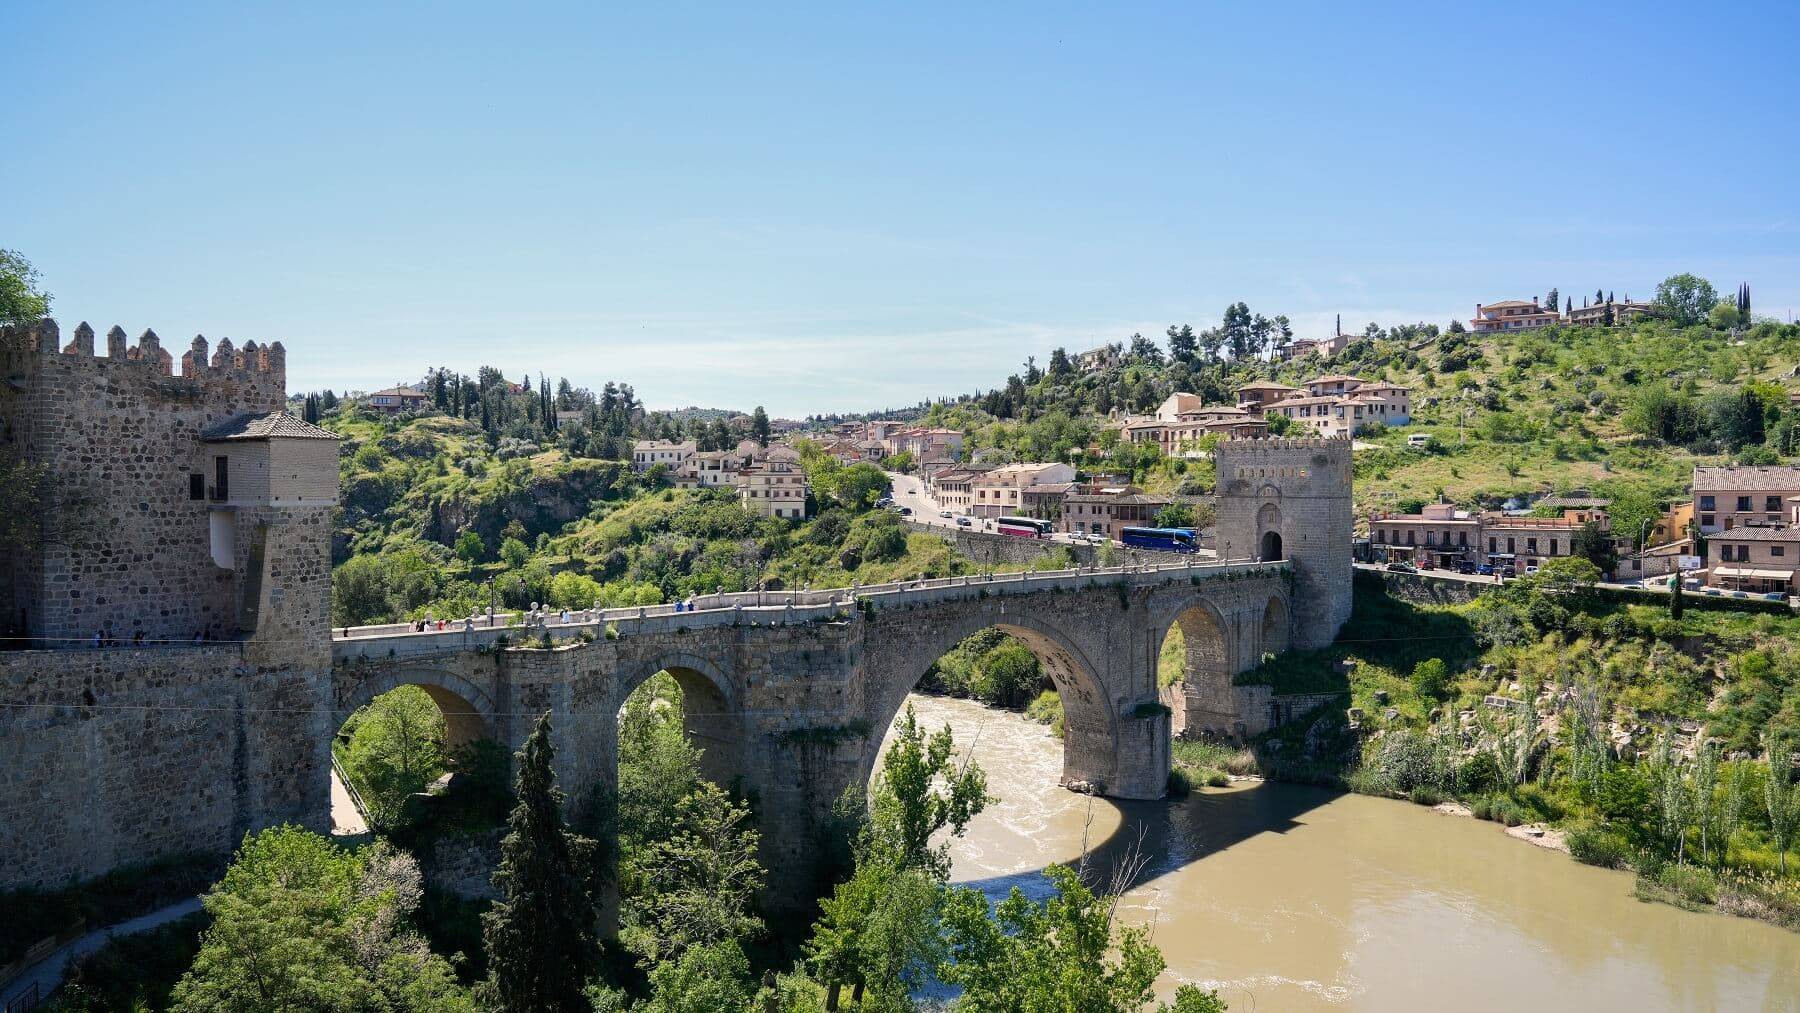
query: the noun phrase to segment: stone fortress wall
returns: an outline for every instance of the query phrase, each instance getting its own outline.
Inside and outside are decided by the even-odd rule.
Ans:
[[[195,337],[179,373],[152,330],[129,346],[122,328],[109,331],[105,356],[96,355],[94,330],[82,323],[64,345],[54,320],[33,326],[0,330],[0,455],[45,468],[58,515],[48,525],[60,536],[7,551],[0,565],[0,679],[0,887],[51,886],[128,863],[186,851],[229,852],[245,832],[278,822],[313,820],[328,809],[330,518],[337,496],[335,439],[287,440],[300,447],[272,450],[272,441],[207,439],[207,431],[238,417],[275,412],[285,407],[285,354],[281,345],[221,341],[209,359],[206,339]],[[219,456],[243,486],[215,489]]]

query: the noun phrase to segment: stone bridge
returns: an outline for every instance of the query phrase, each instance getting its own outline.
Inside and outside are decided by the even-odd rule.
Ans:
[[[1289,562],[1186,563],[1163,566],[963,577],[830,591],[710,596],[681,613],[669,605],[577,615],[567,623],[415,633],[408,627],[333,631],[333,722],[401,684],[422,686],[444,709],[453,742],[486,736],[517,747],[539,714],[551,713],[561,781],[577,809],[587,803],[590,787],[615,781],[617,714],[630,693],[658,671],[670,671],[685,691],[688,732],[703,748],[706,775],[757,795],[767,864],[777,877],[807,875],[818,823],[841,793],[867,784],[885,731],[933,661],[975,632],[997,626],[1030,646],[1057,689],[1065,708],[1064,782],[1121,798],[1158,798],[1166,791],[1170,735],[1184,728],[1242,735],[1261,731],[1270,721],[1265,688],[1232,686],[1232,676],[1295,641],[1322,639],[1295,629]],[[1157,685],[1157,660],[1165,634],[1177,623],[1184,630],[1189,668],[1181,685],[1167,692]]]
[[[421,685],[443,708],[453,741],[486,737],[517,748],[539,714],[552,714],[561,782],[577,814],[616,774],[617,713],[629,694],[657,671],[669,670],[686,690],[688,731],[704,746],[708,777],[756,793],[773,897],[806,898],[818,821],[844,792],[863,790],[895,711],[934,661],[968,635],[995,626],[1021,639],[1042,662],[1065,706],[1065,782],[1118,797],[1155,798],[1165,791],[1171,735],[1192,731],[1253,735],[1272,720],[1267,688],[1234,686],[1232,678],[1272,651],[1326,646],[1350,614],[1351,452],[1347,440],[1232,440],[1215,447],[1218,562],[945,579],[830,591],[710,595],[690,611],[666,605],[588,615],[583,624],[412,633],[407,626],[326,631],[329,573],[324,509],[310,505],[258,514],[258,540],[278,549],[243,574],[258,603],[242,612],[236,640],[195,642],[173,625],[141,642],[0,652],[0,888],[53,886],[122,865],[185,852],[230,852],[248,831],[287,821],[323,828],[329,817],[330,741],[345,717],[386,689]],[[1178,623],[1186,635],[1187,667],[1178,686],[1158,687],[1156,665],[1165,633]],[[202,519],[181,537],[201,544]]]

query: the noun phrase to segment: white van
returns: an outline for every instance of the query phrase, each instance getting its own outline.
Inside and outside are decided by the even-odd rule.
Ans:
[[[1408,434],[1406,441],[1407,448],[1420,449],[1426,448],[1431,442],[1432,438],[1430,434],[1420,433]]]

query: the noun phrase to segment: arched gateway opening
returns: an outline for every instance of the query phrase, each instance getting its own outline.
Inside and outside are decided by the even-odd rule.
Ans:
[[[495,740],[491,703],[478,689],[445,672],[399,673],[363,682],[342,708],[331,746],[331,824],[334,835],[352,835],[374,830],[400,834],[434,820],[473,823],[491,822],[503,817],[508,766],[506,750]]]
[[[620,741],[615,757],[647,745],[643,742],[625,743],[624,736],[642,733],[647,721],[678,727],[690,746],[699,751],[698,767],[701,778],[730,790],[742,775],[742,724],[728,680],[709,661],[687,656],[644,664],[622,684],[623,697],[618,713]]]
[[[1185,738],[1232,738],[1242,735],[1240,708],[1233,679],[1237,664],[1230,647],[1224,618],[1210,605],[1197,602],[1181,610],[1171,619],[1162,639],[1156,671],[1163,698],[1172,710],[1172,735]]]
[[[871,687],[871,731],[860,759],[860,784],[868,785],[879,762],[884,739],[915,689],[973,697],[993,706],[1025,710],[1029,716],[1046,724],[1048,734],[1060,734],[1064,748],[1060,784],[1074,789],[1106,794],[1118,788],[1119,727],[1106,691],[1092,665],[1060,632],[1034,620],[1022,618],[997,622],[971,621],[942,638],[933,648],[938,654],[927,666]]]

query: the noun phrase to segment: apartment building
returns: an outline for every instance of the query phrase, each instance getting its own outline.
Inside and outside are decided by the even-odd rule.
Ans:
[[[1707,543],[1710,568],[1707,572],[1707,584],[1757,593],[1795,593],[1796,566],[1800,564],[1800,528],[1739,526],[1714,536]]]
[[[748,509],[762,516],[789,519],[803,519],[806,515],[807,482],[800,464],[800,455],[789,447],[772,447],[761,460],[754,461],[737,474],[736,481],[741,503]]]
[[[1300,389],[1273,381],[1258,380],[1239,387],[1236,391],[1238,406],[1248,411],[1259,415],[1275,403],[1300,394]]]
[[[985,467],[965,466],[941,470],[932,475],[929,482],[934,497],[940,506],[959,514],[972,514],[974,502],[974,484],[991,469]]]
[[[1611,535],[1610,516],[1600,511],[1571,510],[1556,518],[1529,517],[1490,513],[1482,515],[1483,562],[1499,565],[1513,564],[1522,572],[1547,560],[1571,555],[1574,537],[1589,522],[1595,523],[1602,534]]]
[[[1691,484],[1694,500],[1694,510],[1701,533],[1709,535],[1746,526],[1777,526],[1790,524],[1793,505],[1800,496],[1800,466],[1756,466],[1752,467],[1696,467]]]
[[[1623,301],[1608,301],[1569,310],[1564,318],[1571,325],[1623,325],[1652,312],[1651,304],[1643,302],[1633,302],[1628,299]]]
[[[1023,509],[1023,491],[1031,486],[1071,483],[1075,480],[1075,471],[1070,465],[1058,463],[1026,463],[997,467],[983,474],[973,482],[973,501],[969,514],[981,517],[994,517],[1020,514]]]
[[[1471,329],[1477,333],[1536,328],[1558,323],[1562,320],[1556,307],[1542,307],[1535,296],[1529,303],[1519,300],[1504,301],[1491,304],[1477,304],[1474,318],[1470,320]]]
[[[1076,360],[1078,368],[1086,374],[1117,366],[1121,362],[1122,350],[1119,345],[1109,344],[1080,353]]]
[[[394,414],[423,408],[430,400],[430,396],[425,393],[409,387],[394,387],[367,395],[363,403],[371,409],[389,414]]]
[[[1063,497],[1061,517],[1057,526],[1062,531],[1101,535],[1110,540],[1118,540],[1120,531],[1125,527],[1150,526],[1158,512],[1173,502],[1171,498],[1147,495],[1136,486],[1088,486],[1077,486]]]
[[[634,442],[632,462],[634,471],[643,472],[657,464],[664,464],[671,470],[677,469],[698,450],[695,441],[639,440]]]
[[[1428,567],[1451,567],[1464,562],[1500,566],[1513,565],[1520,571],[1572,553],[1576,534],[1591,522],[1605,535],[1611,536],[1610,518],[1604,511],[1589,509],[1564,510],[1558,518],[1532,517],[1493,512],[1473,514],[1448,504],[1430,504],[1418,514],[1375,514],[1370,517],[1370,543],[1379,558],[1407,560]]]
[[[1052,483],[1029,486],[1021,490],[1020,515],[1056,522],[1060,520],[1067,495],[1078,488],[1076,483]]]
[[[1453,567],[1461,561],[1474,562],[1480,551],[1482,523],[1481,518],[1466,511],[1458,510],[1451,504],[1440,503],[1425,506],[1419,514],[1378,513],[1370,517],[1370,541],[1390,558],[1411,561],[1435,567]]]
[[[1328,357],[1343,351],[1353,341],[1353,336],[1340,333],[1327,338],[1311,339],[1298,339],[1280,348],[1280,357],[1285,361],[1316,353]]]

